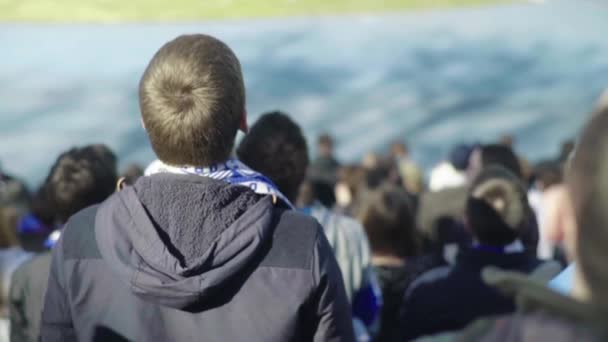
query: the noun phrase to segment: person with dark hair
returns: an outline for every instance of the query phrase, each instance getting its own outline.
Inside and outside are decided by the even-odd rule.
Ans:
[[[523,181],[523,173],[520,161],[510,146],[499,144],[490,144],[488,145],[483,145],[474,151],[471,156],[471,160],[467,171],[469,179],[473,179],[484,169],[492,165],[497,165],[502,167],[509,171]]]
[[[311,181],[305,181],[306,171],[309,161],[306,140],[299,126],[285,114],[280,112],[271,112],[261,116],[241,142],[237,149],[237,155],[241,161],[270,178],[287,197],[291,201],[296,201],[300,206],[301,210],[319,221],[329,242],[332,247],[343,277],[347,295],[352,304],[353,315],[356,319],[355,328],[359,322],[363,323],[368,331],[373,332],[379,317],[380,293],[370,261],[370,252],[368,242],[362,227],[353,219],[333,213],[316,201],[316,192]],[[357,331],[359,337],[361,332]]]
[[[608,270],[605,265],[608,260],[608,213],[605,209],[605,204],[608,199],[608,188],[606,184],[608,165],[608,159],[597,157],[608,153],[608,108],[596,112],[584,128],[574,154],[566,172],[566,191],[563,198],[567,206],[566,211],[572,210],[574,222],[562,225],[560,234],[564,236],[566,248],[569,256],[576,265],[572,273],[574,277],[572,293],[566,295],[550,290],[543,284],[525,277],[519,274],[495,269],[488,269],[484,271],[483,277],[486,282],[502,292],[517,299],[519,310],[514,314],[497,318],[486,318],[477,322],[461,332],[437,337],[437,341],[486,341],[503,340],[511,342],[538,341],[566,342],[573,341],[606,341],[608,337],[608,327],[605,322],[608,312]]]
[[[354,339],[349,307],[338,265],[321,227],[315,220],[293,210],[290,202],[269,179],[230,156],[238,130],[247,131],[244,82],[238,58],[225,43],[207,34],[182,35],[162,46],[149,63],[140,81],[139,98],[142,121],[158,161],[132,186],[125,186],[101,204],[78,212],[66,224],[61,238],[55,246],[42,318],[42,341],[90,341],[99,334],[141,341],[281,341],[295,339],[322,341],[350,341]]]
[[[120,178],[125,180],[123,181],[128,185],[134,185],[139,178],[144,175],[144,170],[140,165],[136,164],[129,164],[125,169],[121,175]]]
[[[376,341],[393,341],[400,326],[399,319],[399,313],[402,302],[403,293],[418,274],[413,267],[408,267],[408,262],[418,254],[418,238],[415,226],[414,213],[408,194],[402,189],[386,184],[368,194],[359,216],[369,239],[372,251],[372,263],[378,276],[382,290],[383,300],[381,327]]]
[[[0,163],[0,207],[7,208],[13,208],[16,212],[17,216],[23,216],[30,208],[31,194],[26,184],[21,180],[3,171]]]
[[[116,158],[113,152],[104,145],[90,145],[80,148],[73,148],[60,155],[50,171],[39,193],[40,200],[46,202],[46,213],[40,216],[46,216],[45,221],[59,228],[49,236],[46,242],[47,249],[54,245],[61,234],[61,226],[67,222],[70,217],[82,209],[101,202],[110,196],[114,192],[117,180],[116,165]],[[44,253],[23,264],[15,271],[10,291],[11,341],[38,341],[40,336],[40,320],[51,262],[51,253]]]
[[[466,225],[475,239],[470,249],[462,251],[455,265],[433,269],[419,277],[406,292],[402,319],[404,339],[409,340],[423,336],[462,329],[478,318],[492,315],[507,314],[515,310],[514,301],[488,286],[482,281],[481,272],[485,267],[493,266],[508,270],[526,273],[531,273],[543,263],[526,252],[520,238],[530,212],[527,200],[526,192],[518,177],[500,167],[491,166],[482,171],[473,182],[470,188],[466,205]]]
[[[329,134],[325,133],[319,136],[317,142],[317,154],[315,159],[311,162],[309,170],[309,177],[314,180],[324,182],[333,186],[337,183],[337,173],[340,167],[340,164],[334,156],[334,140]]]
[[[348,165],[340,168],[338,172],[338,180],[334,189],[336,201],[335,211],[350,217],[356,217],[359,205],[360,199],[365,191],[368,175],[366,171],[363,167],[356,165]]]
[[[459,233],[463,224],[462,219],[464,217],[468,190],[469,185],[465,184],[461,186],[423,195],[420,200],[419,211],[417,221],[425,239],[432,245],[436,244],[436,237],[440,235],[439,231],[451,236],[465,236]],[[475,148],[470,154],[467,171],[468,183],[472,181],[481,172],[491,166],[499,166],[509,171],[523,182],[522,173],[519,160],[511,149],[503,145],[493,144],[495,145],[482,145]],[[526,228],[521,238],[526,250],[536,254],[539,236],[537,223],[535,215],[530,215],[527,219]],[[458,244],[466,243],[469,241],[461,240]]]

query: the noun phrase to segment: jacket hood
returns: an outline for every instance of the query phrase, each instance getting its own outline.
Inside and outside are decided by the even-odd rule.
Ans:
[[[95,233],[101,255],[108,265],[131,289],[140,298],[174,308],[181,309],[203,302],[210,297],[260,253],[265,241],[270,237],[272,228],[271,224],[274,205],[271,196],[261,197],[246,187],[230,185],[224,182],[198,176],[186,175],[159,174],[140,178],[135,185],[116,193],[101,205],[96,216]]]

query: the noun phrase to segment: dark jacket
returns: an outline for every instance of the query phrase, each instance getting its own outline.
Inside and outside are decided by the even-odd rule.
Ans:
[[[476,249],[470,249],[463,252],[454,266],[447,266],[438,268],[425,273],[413,283],[406,293],[401,321],[404,340],[410,340],[423,336],[462,329],[478,318],[493,315],[508,314],[515,310],[514,301],[497,290],[485,284],[481,277],[481,270],[488,266],[495,266],[503,269],[529,273],[538,267],[542,262],[525,252],[506,254]]]
[[[608,327],[606,323],[607,312],[594,307],[592,303],[583,303],[553,291],[546,286],[546,282],[534,280],[517,273],[486,269],[484,273],[484,279],[488,284],[497,288],[515,298],[518,305],[518,313],[498,318],[487,318],[476,321],[461,332],[450,333],[422,339],[429,342],[451,342],[455,341],[470,342],[494,341],[515,342],[534,342],[539,341],[562,342],[589,341],[608,341]]]
[[[139,341],[348,341],[354,340],[350,310],[339,269],[322,229],[314,219],[280,207],[270,196],[261,197],[247,188],[197,176],[160,174],[142,178],[132,187],[128,187],[115,194],[98,207],[86,209],[71,218],[65,227],[62,237],[54,249],[48,288],[43,312],[41,333],[43,341],[80,341],[103,340],[110,336]]]
[[[379,333],[376,339],[377,342],[390,341],[394,341],[397,336],[401,325],[399,316],[403,302],[403,298],[406,290],[417,277],[429,270],[437,267],[445,265],[445,261],[439,255],[428,255],[409,258],[404,266],[400,267],[388,266],[376,266],[375,269],[382,291],[383,303],[381,315],[381,325]]]
[[[45,253],[37,256],[23,264],[14,272],[11,284],[9,300],[10,316],[10,340],[13,342],[34,342],[39,340],[40,332],[40,321],[48,279],[51,261],[51,253]]]

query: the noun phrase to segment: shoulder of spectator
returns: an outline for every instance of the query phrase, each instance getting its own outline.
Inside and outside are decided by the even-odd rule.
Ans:
[[[414,292],[419,290],[425,287],[430,284],[446,279],[454,267],[450,266],[442,266],[430,270],[424,273],[417,278],[412,283],[408,288],[405,294],[406,299],[413,295]]]

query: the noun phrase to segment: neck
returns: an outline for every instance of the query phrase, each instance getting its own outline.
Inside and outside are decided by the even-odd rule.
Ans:
[[[405,258],[397,256],[391,255],[378,254],[374,254],[372,257],[372,264],[376,266],[390,266],[397,267],[404,266],[405,264]]]

